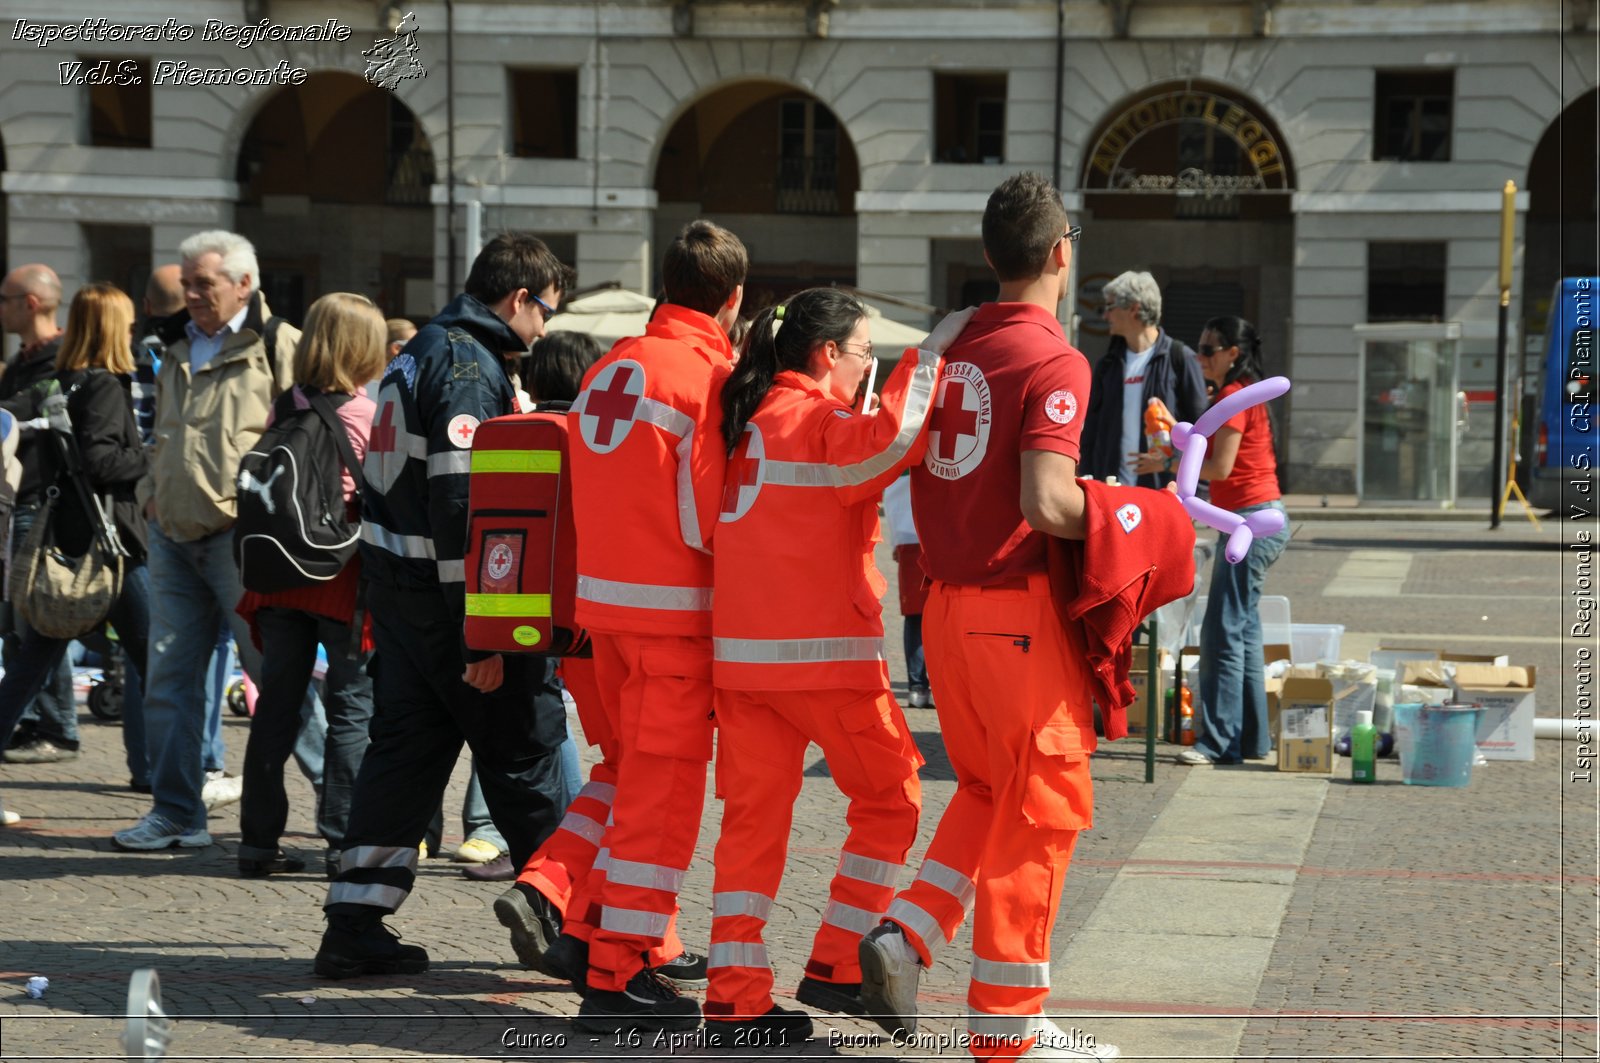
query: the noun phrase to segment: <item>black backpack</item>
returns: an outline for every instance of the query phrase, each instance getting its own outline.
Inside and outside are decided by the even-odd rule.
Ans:
[[[350,398],[308,393],[309,409],[295,408],[292,389],[281,394],[275,404],[274,423],[241,460],[236,484],[237,515],[233,533],[233,552],[244,588],[263,594],[317,585],[335,578],[358,549],[360,520],[346,514],[359,511],[359,504],[346,505],[340,471],[349,469],[360,492],[365,485],[360,466],[337,408]]]

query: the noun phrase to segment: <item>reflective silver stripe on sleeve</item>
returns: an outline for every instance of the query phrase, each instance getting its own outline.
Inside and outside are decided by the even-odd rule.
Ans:
[[[766,968],[770,967],[766,946],[760,943],[744,942],[719,942],[711,945],[708,954],[707,968]]]
[[[591,866],[591,870],[604,872],[609,868],[610,860],[610,852],[609,848],[601,848],[598,852],[594,862]]]
[[[432,477],[447,475],[466,474],[470,472],[471,450],[454,450],[447,452],[441,452],[427,455],[427,476]]]
[[[851,906],[835,900],[829,902],[824,911],[822,919],[822,923],[864,935],[879,923],[882,914]]]
[[[881,886],[893,887],[898,878],[902,865],[888,862],[845,851],[841,854],[837,872],[845,877]]]
[[[768,919],[773,902],[771,897],[752,891],[726,891],[713,894],[713,918],[744,916],[750,916],[764,921]]]
[[[409,891],[396,886],[379,884],[342,882],[336,881],[329,887],[328,904],[357,904],[382,908],[392,911],[397,910],[408,896]]]
[[[681,436],[675,447],[675,457],[677,462],[676,487],[681,537],[687,547],[709,554],[701,537],[692,465],[693,437],[692,433]]]
[[[441,560],[437,562],[437,574],[441,583],[465,583],[465,563],[463,559],[454,560]]]
[[[894,920],[913,932],[931,954],[941,945],[948,942],[936,919],[920,907],[902,898],[896,898],[885,913],[884,918]]]
[[[670,923],[671,914],[607,907],[602,908],[601,928],[614,933],[653,938],[663,938]]]
[[[563,818],[557,829],[565,830],[582,838],[589,843],[597,845],[604,834],[604,826],[591,818],[578,813],[569,811]]]
[[[974,955],[971,968],[971,980],[994,986],[1032,988],[1050,988],[1050,963],[1001,961],[990,960]]]
[[[973,1035],[981,1037],[998,1037],[1024,1039],[1037,1035],[1042,1015],[1015,1015],[993,1014],[978,1011],[969,1007],[968,1016],[968,1029]]]
[[[404,867],[415,872],[418,859],[418,851],[416,847],[361,846],[344,850],[341,855],[341,870],[364,868]]]
[[[421,560],[434,560],[435,550],[431,540],[423,536],[399,534],[376,523],[370,519],[363,519],[360,531],[362,540],[396,555]]]
[[[705,611],[711,608],[712,588],[702,588],[637,584],[579,575],[576,596],[580,599],[597,604],[680,611]]]
[[[717,638],[713,639],[715,660],[727,663],[814,663],[885,660],[883,638],[840,637],[801,639],[751,639]]]
[[[838,467],[830,464],[773,460],[768,459],[762,469],[762,481],[767,484],[798,487],[832,487],[843,486],[845,482]]]
[[[682,870],[660,865],[612,859],[607,870],[607,881],[616,884],[676,893],[680,890],[686,873]]]
[[[590,781],[584,785],[577,796],[581,799],[585,797],[599,801],[609,807],[614,801],[616,787],[612,784],[595,781]]]
[[[916,878],[923,880],[956,898],[964,911],[970,913],[975,899],[976,887],[972,880],[954,869],[935,861],[925,859]]]

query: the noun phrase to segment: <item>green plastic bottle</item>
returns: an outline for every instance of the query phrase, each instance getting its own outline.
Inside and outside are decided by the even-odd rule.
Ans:
[[[1373,714],[1371,710],[1358,710],[1357,715],[1357,722],[1351,732],[1351,750],[1352,782],[1367,784],[1375,782],[1376,774],[1376,752],[1377,732],[1372,722]]]

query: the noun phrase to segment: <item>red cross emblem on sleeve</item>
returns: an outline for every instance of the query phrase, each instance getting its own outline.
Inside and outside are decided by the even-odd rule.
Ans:
[[[1064,389],[1053,392],[1046,401],[1045,408],[1047,415],[1053,422],[1064,425],[1069,423],[1075,418],[1078,407],[1076,396],[1070,391]]]

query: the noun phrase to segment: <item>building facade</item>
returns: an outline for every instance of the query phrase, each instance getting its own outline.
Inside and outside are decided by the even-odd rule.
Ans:
[[[391,313],[427,317],[458,287],[478,235],[516,226],[544,234],[587,286],[610,281],[650,294],[661,247],[685,220],[708,215],[738,231],[752,251],[751,298],[760,301],[812,283],[844,282],[885,295],[884,313],[914,323],[992,292],[977,234],[986,195],[1007,174],[1030,168],[1054,175],[1083,234],[1066,321],[1091,360],[1105,349],[1098,287],[1123,269],[1149,269],[1164,287],[1165,326],[1191,344],[1207,316],[1236,312],[1259,323],[1269,366],[1296,384],[1277,412],[1285,486],[1291,491],[1445,503],[1489,493],[1502,187],[1517,183],[1512,317],[1518,352],[1535,338],[1557,277],[1596,271],[1595,0],[1059,0],[644,0],[399,3],[238,0],[10,1],[0,33],[0,242],[7,262],[48,261],[71,287],[103,276],[134,286],[197,228],[234,227],[257,242],[269,302],[293,319],[323,290],[361,290]],[[1437,322],[1454,343],[1388,342],[1358,351],[1356,325],[1391,321]]]

